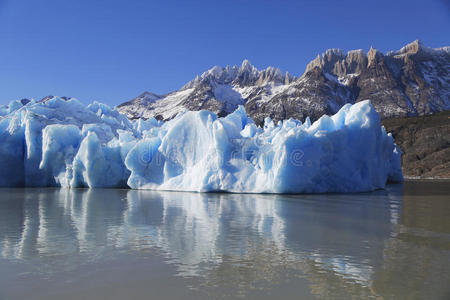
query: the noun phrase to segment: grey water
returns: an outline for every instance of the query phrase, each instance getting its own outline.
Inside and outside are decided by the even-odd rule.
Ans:
[[[295,195],[209,194],[107,189],[0,189],[0,299],[274,299],[450,299],[450,182],[424,182],[414,181],[390,186],[385,190],[359,194]]]

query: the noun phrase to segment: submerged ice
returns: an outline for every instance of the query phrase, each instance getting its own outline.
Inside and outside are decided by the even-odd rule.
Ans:
[[[129,187],[135,189],[194,191],[216,191],[262,193],[300,193],[355,192],[368,191],[384,187],[387,181],[402,181],[401,154],[392,137],[381,125],[379,117],[368,100],[353,105],[347,104],[332,116],[324,116],[312,124],[307,118],[304,123],[291,119],[276,123],[267,117],[262,128],[256,125],[241,106],[233,113],[221,119],[209,111],[184,112],[166,123],[154,119],[130,121],[116,110],[97,102],[86,106],[74,99],[66,100],[55,97],[44,102],[30,102],[25,104],[14,101],[8,106],[0,107],[0,186],[50,186],[73,187]]]

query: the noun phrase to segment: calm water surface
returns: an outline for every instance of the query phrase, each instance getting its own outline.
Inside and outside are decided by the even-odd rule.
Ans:
[[[42,189],[0,189],[0,299],[224,299],[235,298],[258,299],[413,299],[450,299],[450,182],[407,182],[403,185],[393,185],[382,191],[348,195],[272,195],[206,194],[126,190]]]

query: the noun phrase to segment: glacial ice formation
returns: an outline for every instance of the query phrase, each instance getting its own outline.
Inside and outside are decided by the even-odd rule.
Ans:
[[[355,192],[368,191],[384,187],[387,181],[402,181],[401,162],[401,153],[391,137],[381,125],[379,117],[368,100],[353,105],[347,104],[331,117],[325,115],[312,124],[308,118],[304,123],[291,119],[276,123],[267,117],[263,128],[256,126],[241,106],[233,113],[220,119],[210,111],[184,112],[171,121],[163,122],[154,119],[130,121],[116,110],[97,102],[86,106],[74,99],[65,100],[55,97],[44,102],[23,103],[16,101],[0,109],[0,146],[0,187],[22,186],[101,187],[129,187],[135,189],[194,191],[217,191],[259,193],[300,193]]]

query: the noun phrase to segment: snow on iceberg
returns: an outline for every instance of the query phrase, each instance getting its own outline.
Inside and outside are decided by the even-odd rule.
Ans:
[[[241,105],[234,113],[220,119],[210,111],[186,112],[167,122],[156,121],[155,119],[130,121],[116,110],[98,102],[85,106],[75,99],[66,100],[55,97],[44,102],[13,103],[4,109],[4,116],[0,116],[0,167],[3,171],[0,177],[0,186],[50,186],[73,187],[129,187],[135,189],[147,189],[208,192],[217,191],[256,193],[300,193],[355,192],[369,191],[384,187],[387,181],[403,181],[400,150],[395,144],[392,137],[381,125],[379,117],[368,100],[353,105],[347,104],[331,117],[325,115],[312,124],[308,118],[305,123],[290,119],[275,123],[267,117],[263,128],[256,126]]]

